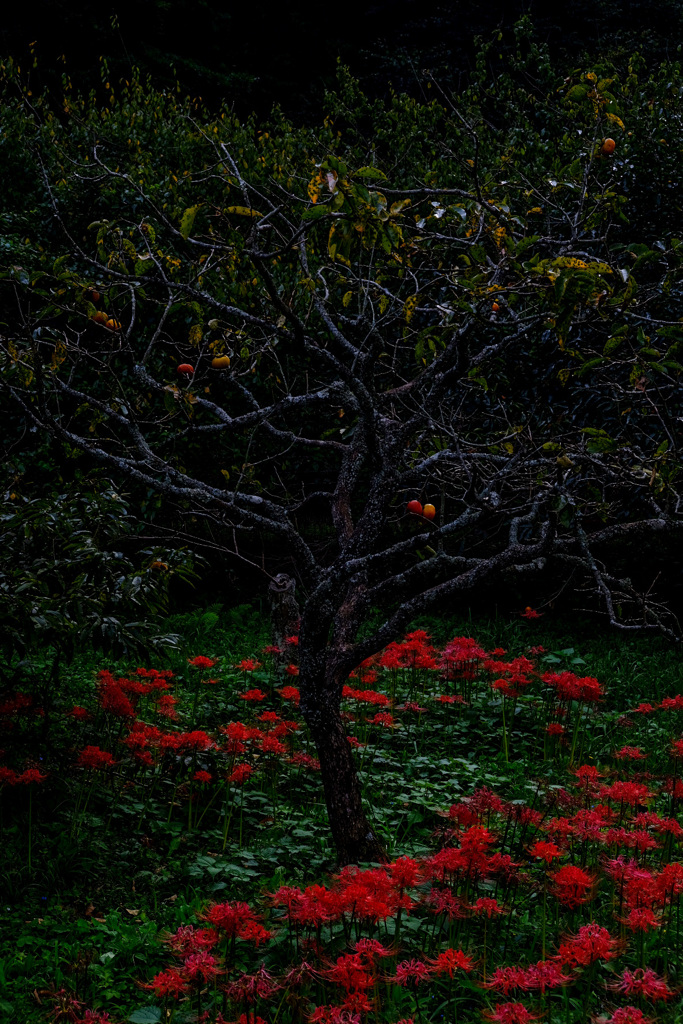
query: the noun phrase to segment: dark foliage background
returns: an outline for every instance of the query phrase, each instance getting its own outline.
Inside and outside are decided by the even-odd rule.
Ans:
[[[420,93],[420,72],[429,67],[446,87],[460,87],[474,62],[476,36],[488,36],[498,28],[504,31],[494,59],[504,60],[513,38],[508,30],[521,15],[530,13],[540,41],[548,44],[553,60],[570,65],[587,53],[594,57],[637,49],[652,63],[675,58],[682,36],[683,6],[679,0],[571,0],[562,4],[508,0],[483,4],[475,0],[445,3],[434,0],[385,0],[319,5],[301,2],[252,4],[205,0],[118,0],[114,3],[37,0],[32,4],[14,5],[0,25],[0,53],[38,62],[34,74],[36,85],[57,88],[65,71],[81,89],[99,88],[101,58],[106,57],[113,80],[126,76],[135,65],[152,74],[157,85],[166,85],[177,78],[181,88],[213,104],[231,97],[237,113],[266,112],[277,102],[291,117],[310,118],[320,112],[325,87],[332,84],[338,58],[348,66],[369,95],[384,96],[389,88]]]

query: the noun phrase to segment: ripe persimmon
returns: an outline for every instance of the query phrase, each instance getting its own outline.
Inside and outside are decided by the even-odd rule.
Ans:
[[[121,328],[121,324],[117,320],[113,318],[106,319],[106,326],[109,330],[114,331],[119,331]]]
[[[424,505],[422,512],[423,517],[429,520],[433,520],[436,514],[436,509],[434,505],[430,503]]]
[[[492,304],[492,310],[495,314],[496,313],[498,312],[500,308],[498,303],[495,300]]]
[[[616,143],[614,139],[610,138],[606,138],[603,142],[601,148],[601,153],[606,156],[612,155],[616,147]]]
[[[182,363],[178,365],[177,370],[178,374],[183,375],[192,376],[194,373],[194,367],[190,364],[186,363]]]
[[[407,503],[406,507],[408,512],[415,515],[422,515],[423,511],[422,504],[418,500],[414,499]]]
[[[90,319],[94,322],[99,324],[106,325],[108,320],[108,316],[106,312],[99,310],[92,315]]]
[[[218,369],[228,368],[231,363],[230,357],[226,355],[222,355],[213,358],[211,364],[213,368]]]

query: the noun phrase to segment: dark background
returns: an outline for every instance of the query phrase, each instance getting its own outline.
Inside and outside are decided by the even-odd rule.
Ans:
[[[101,57],[106,57],[112,82],[129,75],[133,64],[150,74],[157,87],[178,80],[182,91],[201,96],[211,106],[227,100],[239,114],[267,113],[275,102],[298,121],[318,115],[325,88],[333,84],[337,59],[348,65],[370,95],[385,95],[390,82],[397,90],[420,91],[420,71],[429,67],[444,85],[457,87],[473,64],[476,36],[490,37],[498,28],[504,32],[495,55],[515,44],[510,28],[521,15],[530,13],[539,41],[547,43],[554,58],[562,65],[638,49],[651,62],[675,58],[683,33],[683,0],[569,0],[565,3],[463,0],[447,3],[430,0],[375,0],[371,3],[299,0],[279,4],[222,0],[35,0],[14,5],[0,23],[0,54],[14,56],[25,70],[31,68],[30,43],[38,65],[31,71],[33,87],[61,88],[61,75],[67,71],[75,87],[85,90],[101,85]]]

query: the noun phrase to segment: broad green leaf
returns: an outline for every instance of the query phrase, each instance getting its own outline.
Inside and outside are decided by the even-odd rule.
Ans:
[[[179,230],[184,239],[188,238],[192,230],[197,213],[201,206],[201,203],[185,210],[181,219]]]

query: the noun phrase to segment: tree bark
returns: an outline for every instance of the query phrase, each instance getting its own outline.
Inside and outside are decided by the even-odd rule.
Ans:
[[[302,630],[304,642],[301,658],[301,674],[299,678],[301,697],[300,709],[317,749],[330,827],[337,852],[340,866],[366,861],[387,862],[387,856],[363,810],[363,800],[352,749],[340,711],[341,691],[347,676],[329,659],[326,635],[324,609],[307,609],[306,628],[320,615],[315,643],[309,645],[308,628]]]
[[[364,812],[361,789],[354,761],[353,753],[339,709],[327,708],[313,718],[309,725],[318,753],[330,827],[338,855],[340,866],[358,863],[362,861],[387,862],[387,856]]]
[[[272,642],[281,652],[277,659],[282,660],[286,659],[286,638],[298,633],[300,618],[299,608],[295,595],[295,579],[283,573],[277,575],[270,583],[268,589],[268,595],[271,617]]]

